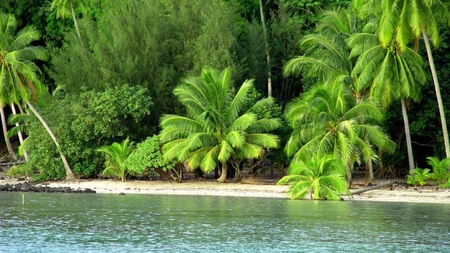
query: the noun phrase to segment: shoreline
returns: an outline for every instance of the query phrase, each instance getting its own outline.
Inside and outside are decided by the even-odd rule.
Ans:
[[[182,183],[178,183],[173,181],[146,181],[132,180],[123,182],[115,180],[76,180],[72,181],[55,181],[37,184],[52,187],[69,187],[76,190],[89,188],[100,194],[138,194],[161,195],[180,195],[213,196],[248,197],[279,198],[289,199],[287,192],[289,186],[277,186],[274,184],[257,182],[253,183],[218,183],[213,180],[187,180]],[[355,194],[351,199],[347,196],[343,197],[345,201],[373,201],[396,202],[431,203],[444,204],[450,204],[450,189],[438,189],[434,187],[417,188],[411,187],[398,187],[392,190],[388,187],[369,191],[359,194]],[[8,179],[0,180],[0,185],[22,183],[26,181],[20,181]],[[353,191],[357,189],[350,189]]]

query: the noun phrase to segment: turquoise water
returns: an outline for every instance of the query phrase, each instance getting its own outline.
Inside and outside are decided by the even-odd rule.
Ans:
[[[0,252],[170,252],[388,252],[450,252],[450,205],[431,204],[367,202],[345,201],[341,202],[295,201],[280,199],[197,196],[127,195],[89,194],[85,195],[69,194],[47,194],[25,193],[22,206],[22,193],[0,193]]]

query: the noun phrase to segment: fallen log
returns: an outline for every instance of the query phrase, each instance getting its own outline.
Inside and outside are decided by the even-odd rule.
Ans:
[[[14,165],[26,163],[26,161],[17,161],[15,162],[10,162],[4,163],[0,163],[0,167],[2,167]]]
[[[385,182],[375,185],[371,186],[356,190],[356,191],[351,192],[352,195],[358,194],[373,190],[379,189],[384,187],[391,186],[395,184],[404,184],[404,182],[400,180],[391,180],[386,182]]]

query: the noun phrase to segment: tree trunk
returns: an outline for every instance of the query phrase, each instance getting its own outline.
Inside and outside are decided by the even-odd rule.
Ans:
[[[393,180],[385,182],[372,186],[366,187],[362,189],[359,189],[350,193],[353,195],[358,194],[369,191],[382,188],[384,187],[391,186],[394,184],[402,184],[403,182],[399,180]]]
[[[23,136],[22,131],[19,130],[18,133],[19,140],[21,145],[23,145],[24,140]],[[16,115],[17,114],[14,103],[11,103],[11,108],[14,115]],[[27,162],[28,160],[28,154],[26,150],[24,149],[23,148],[24,157]],[[21,125],[18,123],[16,123],[16,126],[18,127]]]
[[[223,162],[222,165],[222,172],[220,176],[217,180],[219,182],[224,183],[226,181],[227,177],[227,162]]]
[[[404,123],[405,133],[406,142],[407,146],[407,151],[408,157],[409,169],[410,171],[414,170],[414,163],[412,146],[409,125],[408,117],[406,109],[405,98],[401,99],[401,106]]]
[[[77,33],[77,35],[80,41],[81,45],[83,45],[83,44],[80,33],[77,21],[75,14],[73,3],[73,1],[71,0],[70,3],[71,11],[74,23],[75,28]]]
[[[374,177],[373,168],[373,163],[372,159],[368,159],[366,166],[366,175],[365,180],[366,184],[372,181],[373,181]]]
[[[265,49],[266,57],[267,70],[268,80],[268,96],[269,98],[272,97],[272,89],[271,76],[270,57],[268,41],[267,30],[265,23],[264,15],[263,10],[262,0],[259,0],[260,13],[262,26],[263,30],[264,38]]]
[[[438,80],[435,67],[433,58],[430,46],[429,41],[424,29],[422,29],[422,33],[424,40],[426,48],[429,63],[432,76],[438,105],[440,115],[443,134],[444,144],[446,156],[446,158],[450,158],[450,146],[448,133],[445,114],[445,109],[443,104],[440,90],[440,86]]]
[[[12,160],[13,159],[15,162],[17,159],[17,157],[11,144],[10,140],[8,136],[8,133],[6,119],[5,115],[4,108],[3,106],[0,106],[0,112],[2,124],[3,133],[5,142],[7,147],[7,149]]]
[[[54,134],[48,125],[42,117],[33,106],[30,102],[28,102],[26,103],[31,110],[39,120],[47,131],[50,136],[54,142],[57,147],[59,153],[64,164],[64,165],[66,172],[66,179],[74,179],[75,177],[70,167],[66,158],[60,149],[60,146],[56,139],[55,135]]]

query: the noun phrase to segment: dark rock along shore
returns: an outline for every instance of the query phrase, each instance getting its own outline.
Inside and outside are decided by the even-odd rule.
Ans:
[[[0,185],[0,192],[28,192],[49,193],[96,193],[96,191],[88,188],[84,189],[73,189],[69,187],[50,187],[43,185],[35,185],[31,183],[25,182],[24,183]]]

